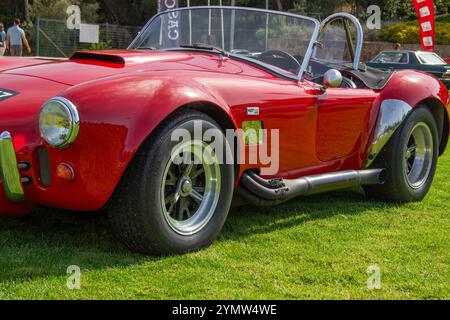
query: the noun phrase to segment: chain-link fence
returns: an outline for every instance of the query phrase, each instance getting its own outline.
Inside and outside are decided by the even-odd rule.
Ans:
[[[66,21],[58,20],[37,18],[35,26],[35,51],[37,56],[56,57],[68,57],[75,51],[81,50],[110,49],[125,49],[137,35],[142,27],[125,26],[106,24],[99,24],[99,43],[80,43],[80,30],[76,29],[68,29]]]

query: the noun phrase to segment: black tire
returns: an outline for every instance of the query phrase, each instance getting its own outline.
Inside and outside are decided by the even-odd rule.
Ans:
[[[152,255],[164,255],[181,254],[199,250],[208,246],[217,238],[226,220],[231,205],[234,185],[234,166],[221,163],[214,168],[221,168],[216,173],[220,172],[221,180],[216,184],[221,186],[215,201],[216,207],[209,211],[214,212],[202,228],[192,234],[182,234],[171,226],[167,207],[163,208],[165,202],[168,170],[172,170],[170,159],[172,150],[179,143],[172,141],[171,136],[175,129],[185,129],[193,134],[194,122],[201,121],[203,130],[213,129],[220,131],[224,152],[231,152],[228,144],[222,131],[217,123],[205,114],[191,110],[183,110],[170,118],[147,140],[137,153],[130,164],[113,197],[109,212],[110,221],[115,235],[130,249],[135,252]],[[181,209],[181,221],[187,212]],[[169,209],[175,211],[175,215],[178,209]],[[179,208],[181,204],[174,205]],[[177,192],[173,197],[175,200]],[[186,198],[185,203],[190,200]]]
[[[427,107],[421,106],[414,110],[390,141],[379,156],[372,167],[377,168],[386,168],[387,172],[386,181],[385,185],[368,186],[364,187],[367,196],[372,199],[396,203],[405,203],[422,201],[428,193],[433,183],[439,156],[439,142],[437,125],[432,113]],[[428,153],[428,160],[422,170],[418,170],[417,176],[422,178],[417,180],[417,186],[412,183],[410,173],[416,165],[415,160],[416,154],[411,161],[411,152],[408,153],[408,148],[411,142],[416,143],[412,133],[420,129],[427,133],[423,136],[428,136],[433,139],[429,143],[433,150]]]

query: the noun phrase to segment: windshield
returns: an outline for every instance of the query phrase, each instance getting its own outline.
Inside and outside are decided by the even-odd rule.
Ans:
[[[435,53],[427,52],[421,52],[417,54],[419,59],[420,60],[422,64],[437,65],[446,65],[447,63]]]
[[[306,68],[304,64],[304,57],[312,51],[313,43],[312,39],[318,34],[319,24],[316,20],[291,14],[246,8],[216,7],[193,7],[164,12],[154,17],[128,49],[184,50],[208,50],[218,53],[222,50],[228,52],[231,56],[244,59],[288,76],[298,78]],[[212,50],[212,47],[217,48],[221,50]]]

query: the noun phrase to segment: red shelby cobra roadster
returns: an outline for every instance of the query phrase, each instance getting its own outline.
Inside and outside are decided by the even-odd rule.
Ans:
[[[423,200],[432,185],[439,157],[445,151],[449,135],[449,92],[437,78],[421,72],[409,70],[386,72],[370,68],[360,62],[363,45],[363,30],[357,19],[349,14],[335,14],[322,21],[293,14],[238,7],[195,7],[162,12],[151,19],[126,51],[76,52],[66,61],[0,57],[0,214],[17,217],[29,213],[36,207],[48,207],[79,211],[93,211],[107,207],[114,232],[130,249],[147,254],[177,254],[204,248],[214,241],[223,226],[233,200],[260,206],[275,205],[297,197],[361,186],[370,198],[399,203]]]

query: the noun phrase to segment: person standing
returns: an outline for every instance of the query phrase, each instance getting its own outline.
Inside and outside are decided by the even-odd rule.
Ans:
[[[4,31],[4,27],[3,23],[0,23],[0,58],[2,55],[3,57],[6,50],[6,32]]]
[[[31,53],[31,49],[25,34],[25,31],[20,27],[20,23],[21,23],[20,19],[15,19],[14,26],[10,27],[7,32],[6,46],[6,50],[9,50],[11,56],[22,56],[23,50],[23,46],[25,46],[28,52]]]

